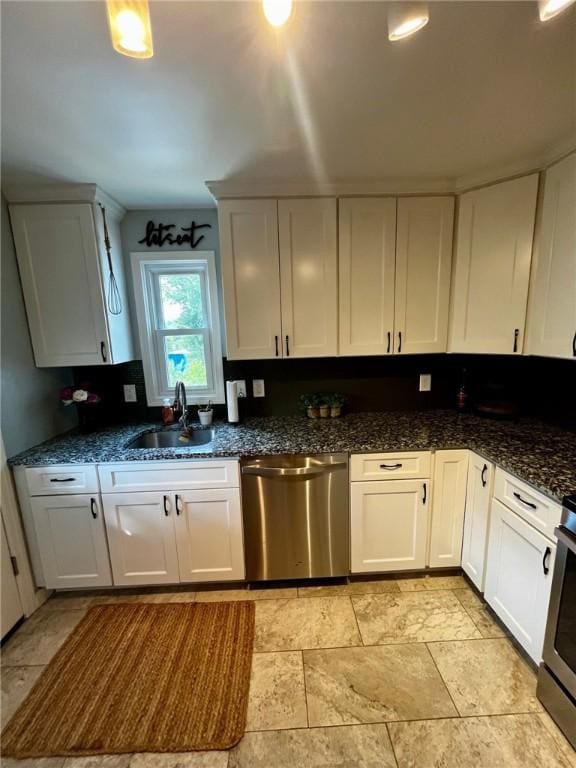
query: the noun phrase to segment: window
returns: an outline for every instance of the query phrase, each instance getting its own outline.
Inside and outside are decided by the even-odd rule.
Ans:
[[[225,402],[224,393],[219,316],[218,311],[214,252],[194,252],[194,255],[171,252],[166,254],[152,253],[131,253],[138,322],[139,327],[148,405],[161,405],[165,398],[173,398],[176,382],[184,381],[190,403],[212,401],[218,403]]]

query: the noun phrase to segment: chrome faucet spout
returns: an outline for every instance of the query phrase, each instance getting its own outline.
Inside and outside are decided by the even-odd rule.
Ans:
[[[186,390],[184,382],[178,381],[175,388],[175,405],[179,411],[181,409],[181,416],[179,420],[182,429],[187,429],[187,401]]]

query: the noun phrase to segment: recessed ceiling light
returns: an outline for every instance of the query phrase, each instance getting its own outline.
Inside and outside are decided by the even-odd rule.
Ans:
[[[293,0],[262,0],[262,5],[264,14],[268,22],[275,27],[280,27],[286,23],[290,17],[292,12]]]
[[[539,16],[541,21],[546,21],[554,17],[564,11],[569,6],[573,4],[576,0],[539,0],[538,4],[539,8]]]
[[[107,0],[107,9],[110,32],[114,49],[124,55],[136,58],[150,58],[153,54],[153,47],[149,11],[147,0]]]
[[[397,41],[408,37],[423,28],[429,22],[429,15],[427,3],[423,2],[398,2],[391,3],[388,12],[388,37],[390,41]]]

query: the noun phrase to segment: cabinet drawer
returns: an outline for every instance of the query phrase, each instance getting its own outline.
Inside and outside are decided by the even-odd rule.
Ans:
[[[397,452],[393,453],[356,454],[351,456],[350,473],[351,481],[360,481],[394,479],[405,479],[428,478],[431,473],[431,452]]]
[[[239,487],[239,474],[238,461],[231,459],[188,462],[134,462],[100,465],[98,469],[102,493],[142,491],[169,491],[235,487]]]
[[[494,488],[494,497],[504,504],[549,538],[554,540],[554,530],[560,521],[562,510],[560,505],[542,494],[523,481],[519,480],[498,468],[495,475]]]
[[[31,496],[37,496],[90,493],[99,493],[99,488],[97,472],[95,465],[54,465],[54,466],[26,468],[26,478],[29,492]]]

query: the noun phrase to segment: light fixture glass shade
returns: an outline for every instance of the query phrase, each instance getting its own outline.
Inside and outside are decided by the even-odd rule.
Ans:
[[[262,0],[262,6],[265,17],[270,24],[275,27],[280,27],[286,23],[291,16],[293,4],[293,0]]]
[[[107,9],[110,32],[113,46],[116,51],[126,56],[138,58],[149,58],[153,56],[153,46],[149,10],[147,0],[107,0]]]
[[[569,6],[573,4],[576,0],[539,0],[538,4],[540,20],[544,22],[554,17],[562,12]]]
[[[388,37],[390,41],[395,41],[403,39],[413,34],[423,28],[429,22],[429,14],[427,2],[396,2],[390,4],[388,10]]]

